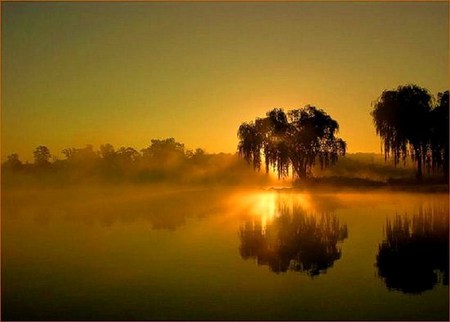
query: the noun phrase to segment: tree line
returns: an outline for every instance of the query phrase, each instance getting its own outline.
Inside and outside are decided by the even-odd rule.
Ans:
[[[46,146],[40,145],[33,151],[34,161],[33,166],[43,168],[52,166],[65,166],[87,164],[91,164],[100,161],[113,165],[126,164],[135,164],[141,161],[149,161],[146,163],[154,163],[162,160],[175,162],[180,161],[184,158],[197,158],[205,154],[202,149],[198,149],[194,152],[190,150],[185,152],[184,144],[178,142],[173,138],[169,138],[161,140],[152,139],[149,147],[142,149],[140,153],[135,149],[131,147],[121,147],[117,150],[110,144],[102,144],[97,152],[92,145],[88,144],[83,148],[64,148],[61,152],[66,158],[61,160],[51,154],[50,149]],[[8,156],[3,165],[6,167],[18,169],[26,165],[19,159],[19,154],[15,153]]]
[[[303,108],[293,109],[286,112],[281,108],[275,108],[267,112],[265,117],[242,123],[238,128],[237,135],[239,140],[237,148],[238,155],[257,170],[264,166],[266,173],[273,169],[281,179],[292,174],[294,179],[313,177],[313,168],[319,165],[321,170],[336,164],[339,158],[346,155],[347,143],[337,136],[340,124],[322,109],[308,104]],[[385,90],[372,105],[371,113],[376,132],[381,138],[386,161],[392,159],[395,166],[410,159],[416,167],[416,178],[421,181],[425,167],[428,173],[442,174],[448,182],[449,174],[449,92],[438,93],[435,99],[427,89],[414,85],[404,85],[390,90]],[[218,166],[225,163],[236,162],[231,156],[224,162],[224,155],[207,155],[203,149],[188,150],[173,138],[161,139],[153,139],[149,146],[139,151],[131,147],[121,147],[117,150],[110,144],[101,145],[99,151],[95,151],[92,145],[81,148],[67,148],[61,151],[65,159],[56,159],[46,146],[38,146],[34,152],[34,164],[24,164],[16,153],[9,155],[2,165],[3,169],[17,171],[24,170],[35,171],[47,169],[71,169],[78,173],[94,175],[98,173],[106,177],[132,176],[158,180],[173,176],[182,176],[190,172],[202,172],[204,167]]]
[[[260,180],[258,175],[253,173],[246,167],[244,162],[232,154],[221,153],[217,154],[210,154],[199,148],[192,150],[186,149],[184,144],[177,141],[173,138],[152,139],[149,146],[139,151],[131,147],[121,147],[116,149],[110,144],[102,144],[97,151],[91,144],[81,148],[65,148],[61,152],[65,158],[56,158],[47,146],[38,146],[33,153],[33,163],[25,163],[20,160],[19,156],[15,153],[8,156],[2,167],[6,174],[44,175],[40,178],[53,176],[64,181],[77,181],[85,179],[97,179],[111,181],[158,182],[162,181],[166,182],[233,183],[245,181]]]
[[[305,179],[312,176],[312,169],[319,163],[321,169],[334,165],[346,152],[346,142],[336,136],[340,125],[322,109],[307,104],[304,108],[294,109],[286,112],[281,108],[276,108],[267,112],[265,117],[242,123],[237,132],[239,140],[238,147],[239,155],[257,170],[261,168],[264,159],[266,173],[272,168],[280,177],[285,177],[292,173],[293,177]],[[395,167],[401,160],[405,162],[408,157],[413,161],[417,169],[416,178],[421,181],[424,165],[430,173],[442,173],[447,181],[449,174],[449,92],[438,93],[437,100],[425,89],[416,85],[405,85],[393,90],[385,90],[373,104],[371,113],[376,132],[382,140],[385,159],[393,159]]]

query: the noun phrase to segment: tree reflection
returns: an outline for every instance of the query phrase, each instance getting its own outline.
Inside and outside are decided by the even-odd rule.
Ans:
[[[258,265],[268,265],[273,272],[278,273],[290,270],[304,272],[311,276],[316,276],[326,271],[335,261],[341,257],[341,250],[337,243],[347,238],[347,226],[340,224],[336,216],[326,212],[320,215],[308,214],[300,207],[295,205],[291,208],[284,204],[278,208],[278,214],[271,222],[264,226],[260,220],[245,223],[240,230],[240,236],[241,244],[239,249],[242,259],[256,258]]]
[[[376,262],[378,269],[378,274],[384,281],[388,289],[401,291],[405,293],[416,294],[432,289],[438,282],[448,286],[449,262],[449,237],[448,206],[443,208],[435,207],[420,210],[418,214],[413,215],[412,218],[406,215],[402,216],[397,215],[393,220],[387,220],[385,230],[385,239],[379,246]]]

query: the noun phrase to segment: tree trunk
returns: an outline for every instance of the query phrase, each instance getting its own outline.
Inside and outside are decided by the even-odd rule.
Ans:
[[[290,157],[292,166],[293,168],[293,172],[294,170],[298,177],[299,178],[304,179],[306,176],[306,171],[303,171],[304,168],[303,163],[302,161],[294,161],[293,157]]]
[[[306,168],[305,166],[301,166],[299,169],[299,173],[298,173],[300,178],[304,178],[302,179],[306,178]]]
[[[443,169],[444,177],[447,182],[449,181],[449,165],[450,167],[449,160],[449,151],[448,146],[447,146],[444,151],[444,160]]]
[[[417,181],[421,181],[422,179],[422,156],[421,149],[417,149],[416,151],[417,165],[417,170],[416,177]]]

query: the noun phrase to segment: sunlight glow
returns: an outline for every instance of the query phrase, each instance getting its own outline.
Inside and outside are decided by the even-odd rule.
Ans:
[[[61,151],[66,148],[109,143],[117,147],[130,145],[139,150],[147,147],[151,139],[173,137],[193,149],[200,147],[211,153],[235,153],[237,144],[236,130],[242,122],[261,116],[274,107],[293,109],[309,104],[325,109],[340,125],[340,137],[347,141],[349,152],[379,152],[379,142],[370,117],[371,103],[383,90],[413,81],[435,93],[448,88],[448,2],[359,3],[347,2],[331,4],[322,1],[278,3],[274,2],[254,3],[215,2],[209,3],[122,2],[45,2],[3,1],[2,8],[2,159],[17,152],[23,161],[33,161],[33,148],[45,144],[53,154],[62,158]]]
[[[294,206],[299,207],[305,210],[311,210],[312,206],[309,195],[304,193],[282,193],[275,191],[262,191],[258,192],[254,192],[242,193],[232,198],[232,201],[235,207],[237,206],[239,213],[251,216],[253,221],[253,225],[261,225],[261,228],[264,232],[266,228],[274,219],[280,215],[280,207],[288,207],[291,213]]]
[[[268,193],[260,193],[255,196],[256,200],[255,207],[254,211],[260,216],[262,229],[264,230],[268,223],[270,223],[277,214],[276,204],[277,200],[277,196],[273,191]]]

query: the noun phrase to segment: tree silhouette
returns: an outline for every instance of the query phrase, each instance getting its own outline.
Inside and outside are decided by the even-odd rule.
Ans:
[[[198,148],[194,151],[190,150],[185,151],[187,152],[185,153],[187,158],[195,162],[198,161],[202,161],[200,160],[204,159],[206,154],[204,150],[200,148]]]
[[[67,148],[61,151],[66,156],[67,160],[74,163],[83,164],[87,164],[92,163],[97,160],[98,160],[99,156],[99,155],[95,150],[94,152],[93,145],[89,144],[82,148]],[[105,152],[101,150],[102,153]]]
[[[438,101],[436,106],[431,113],[431,153],[432,169],[442,169],[444,174],[445,179],[448,183],[449,177],[449,91],[447,91],[438,94]]]
[[[428,209],[421,210],[411,218],[397,215],[393,220],[387,220],[385,230],[385,239],[379,246],[376,262],[379,277],[383,279],[388,289],[401,291],[405,293],[416,294],[432,289],[440,280],[443,284],[448,285],[449,262],[449,250],[448,207],[443,209],[436,207]]]
[[[314,165],[318,159],[322,169],[335,163],[339,156],[345,155],[346,147],[346,142],[335,136],[339,128],[339,124],[321,109],[309,105],[304,108],[291,110],[287,114],[281,109],[277,108],[267,112],[265,118],[257,118],[254,122],[242,123],[238,130],[239,143],[238,148],[239,153],[248,163],[252,163],[254,168],[260,170],[262,159],[261,152],[264,156],[266,173],[271,166],[277,173],[279,177],[289,176],[290,167],[298,178],[303,178],[309,176]]]
[[[138,151],[131,147],[122,147],[118,149],[116,153],[120,162],[127,164],[130,164],[139,160],[140,159],[140,155]]]
[[[38,166],[48,166],[50,163],[50,161],[49,161],[51,157],[50,150],[45,146],[38,146],[33,153],[34,157],[34,164]]]
[[[116,155],[116,153],[113,146],[111,144],[107,143],[108,144],[104,144],[100,145],[100,151],[99,153],[101,158],[105,161],[113,161]]]
[[[132,176],[135,174],[138,167],[138,162],[140,161],[141,157],[138,151],[131,147],[121,147],[116,151],[116,156],[117,166],[121,169],[117,172],[124,176],[128,176],[126,177]]]
[[[288,206],[284,204],[279,209],[279,216],[264,227],[260,221],[245,223],[240,230],[240,236],[241,244],[239,249],[242,259],[256,258],[258,265],[268,265],[273,272],[278,273],[290,270],[304,272],[311,276],[315,276],[326,271],[341,255],[341,250],[337,243],[347,238],[347,226],[340,224],[336,216],[329,213],[323,213],[319,216],[309,215],[301,208],[294,205],[291,212]]]
[[[23,166],[22,160],[21,162],[17,153],[13,153],[13,154],[7,156],[7,160],[3,163],[3,167],[4,167],[11,170],[16,171],[22,168]]]
[[[184,157],[184,144],[178,142],[173,138],[162,139],[164,140],[154,139],[151,140],[151,145],[146,148],[141,150],[143,154],[143,158],[150,159],[161,161],[166,161]]]
[[[416,176],[419,181],[422,177],[422,166],[426,159],[430,133],[430,117],[432,97],[427,90],[416,85],[399,86],[396,90],[385,90],[373,105],[374,109],[371,113],[375,126],[377,134],[381,137],[384,143],[384,151],[386,158],[393,157],[395,166],[399,163],[400,159],[404,160],[409,154],[417,166],[417,172]]]

